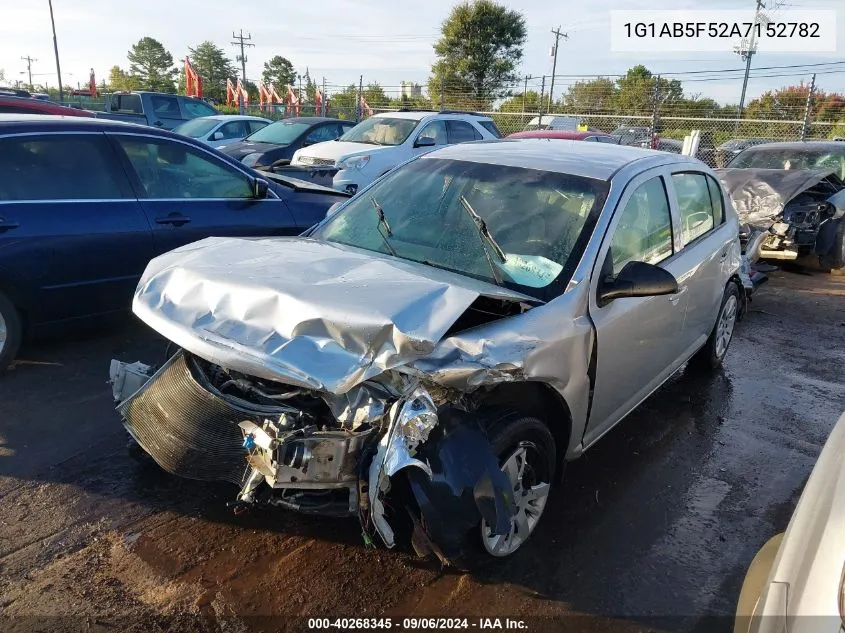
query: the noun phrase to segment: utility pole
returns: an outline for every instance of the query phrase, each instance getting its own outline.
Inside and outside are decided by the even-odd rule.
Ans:
[[[20,59],[27,61],[28,83],[31,89],[33,85],[32,82],[31,62],[37,62],[38,60],[29,56],[25,56]]]
[[[556,29],[551,31],[555,36],[555,42],[551,51],[551,55],[553,58],[553,65],[549,96],[549,112],[551,112],[553,101],[554,85],[555,79],[558,45],[560,38],[568,39],[568,34],[560,32],[560,26]]]
[[[543,129],[542,124],[542,120],[543,104],[545,89],[545,84],[546,76],[543,74],[541,84],[541,92],[538,109],[538,129]]]
[[[815,87],[816,74],[813,74],[809,88],[805,108],[805,112],[801,132],[801,141],[805,141],[809,131],[811,110]]]
[[[326,80],[324,76],[322,79],[322,87],[321,112],[321,116],[325,117],[327,112],[327,105],[326,84]]]
[[[652,113],[651,132],[650,147],[653,149],[657,149],[659,116],[660,96],[660,82],[661,78],[658,74],[655,81],[652,100]]]
[[[525,113],[527,88],[528,80],[532,78],[532,76],[528,75],[526,75],[524,79],[524,89],[522,97],[522,110],[523,114]]]
[[[52,0],[48,0],[52,27],[55,56],[58,80],[59,102],[63,102],[63,91],[59,58],[55,25],[53,10],[52,5]]]
[[[233,32],[233,40],[231,44],[240,47],[241,54],[235,58],[242,63],[242,80],[245,90],[247,81],[245,67],[247,59],[244,51],[245,47],[254,47],[255,45],[248,42],[252,39],[250,34],[244,37],[242,29],[241,29],[238,35]],[[239,94],[239,109],[241,114],[245,114],[245,108],[242,96]]]
[[[734,48],[734,52],[738,54],[746,63],[742,89],[738,112],[738,118],[742,117],[744,106],[751,65],[753,55],[756,53],[756,26],[752,30],[751,35],[748,41],[743,40],[739,46]],[[761,9],[767,8],[762,0],[756,0],[756,9],[754,17],[754,24],[768,24],[770,21],[766,15],[761,13]]]
[[[363,90],[363,75],[359,75],[359,85],[357,105],[356,112],[356,122],[360,122],[363,116],[362,104]]]

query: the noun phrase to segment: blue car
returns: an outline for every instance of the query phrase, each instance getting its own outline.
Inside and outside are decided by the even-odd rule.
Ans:
[[[96,119],[0,114],[0,371],[13,360],[24,334],[55,325],[64,325],[80,319],[129,310],[135,286],[150,259],[179,246],[211,236],[296,236],[322,219],[332,206],[349,196],[324,187],[271,174],[261,174],[199,142],[169,132],[148,127]]]

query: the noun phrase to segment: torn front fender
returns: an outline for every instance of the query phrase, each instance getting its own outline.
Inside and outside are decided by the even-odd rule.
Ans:
[[[407,469],[406,476],[422,518],[421,526],[428,540],[436,546],[447,559],[453,559],[461,554],[466,543],[467,534],[478,527],[483,518],[495,534],[506,535],[509,531],[516,510],[512,485],[500,467],[486,434],[470,414],[454,409],[441,410],[440,423],[427,442],[418,449],[416,458],[429,465],[430,475],[419,469]]]

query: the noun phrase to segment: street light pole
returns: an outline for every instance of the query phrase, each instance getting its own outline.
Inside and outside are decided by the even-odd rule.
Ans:
[[[57,71],[59,91],[59,102],[63,101],[63,86],[62,82],[57,41],[54,17],[52,5],[52,0],[48,0],[53,35],[53,39]]]

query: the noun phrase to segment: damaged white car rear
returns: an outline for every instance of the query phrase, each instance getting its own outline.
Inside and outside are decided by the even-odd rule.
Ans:
[[[563,462],[577,457],[689,360],[708,369],[721,365],[752,284],[742,277],[736,213],[708,168],[694,159],[624,147],[537,141],[505,141],[451,146],[413,160],[366,188],[301,238],[207,239],[153,259],[139,284],[133,304],[135,314],[178,347],[161,368],[113,361],[111,375],[119,411],[131,436],[165,470],[190,479],[230,481],[239,487],[235,509],[264,503],[298,511],[360,518],[367,542],[377,538],[390,548],[406,533],[418,553],[433,553],[444,561],[464,561],[475,552],[500,557],[516,553],[537,526]]]

